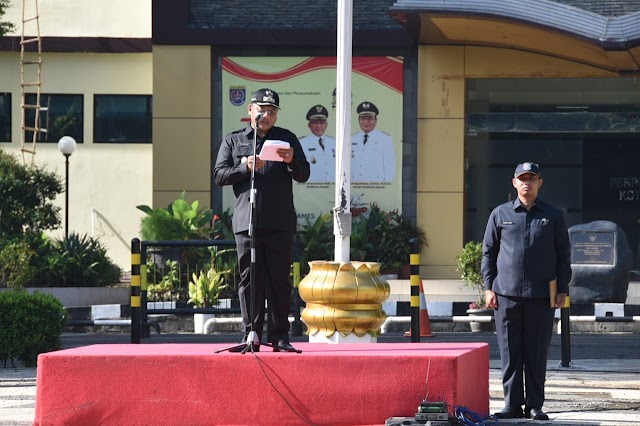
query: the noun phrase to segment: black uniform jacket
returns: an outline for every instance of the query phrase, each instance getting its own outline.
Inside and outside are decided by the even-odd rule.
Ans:
[[[310,166],[296,136],[287,129],[273,126],[262,140],[258,135],[256,152],[259,153],[265,140],[279,140],[288,142],[294,150],[293,161],[289,164],[284,162],[266,161],[265,165],[255,173],[256,205],[256,216],[254,220],[256,230],[266,230],[295,232],[297,220],[293,202],[292,179],[298,182],[306,182],[310,174]],[[233,228],[235,233],[248,231],[249,227],[251,208],[250,202],[251,172],[243,159],[253,155],[253,129],[249,126],[233,132],[226,136],[220,147],[214,169],[214,179],[218,186],[233,185],[235,200],[233,219]]]
[[[525,209],[518,198],[495,208],[490,215],[484,237],[483,245],[482,272],[485,288],[502,295],[533,298],[549,297],[549,280],[557,279],[559,293],[568,293],[568,287],[572,274],[570,263],[570,240],[562,211],[538,199],[530,210]]]

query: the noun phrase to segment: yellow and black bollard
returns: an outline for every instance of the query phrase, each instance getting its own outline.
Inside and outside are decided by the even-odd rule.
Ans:
[[[411,318],[411,342],[420,342],[420,286],[419,263],[419,247],[417,238],[410,241],[411,248],[410,261],[410,296]]]
[[[131,343],[139,344],[141,335],[140,310],[141,305],[140,301],[141,289],[140,269],[141,255],[141,248],[140,239],[134,238],[131,242]]]

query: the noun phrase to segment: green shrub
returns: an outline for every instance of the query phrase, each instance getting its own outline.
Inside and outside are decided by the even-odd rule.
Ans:
[[[32,367],[36,365],[38,354],[62,349],[62,342],[60,336],[67,322],[66,312],[58,299],[51,295],[36,292],[30,295],[25,290],[9,290],[0,293],[0,354],[0,358],[5,366],[9,360],[17,359],[26,367]]]
[[[60,287],[103,287],[120,281],[121,269],[107,257],[106,251],[97,239],[86,235],[71,233],[68,237],[55,240],[51,247],[51,253],[47,260],[46,275],[37,286]]]
[[[306,224],[301,227],[298,232],[300,239],[300,253],[301,271],[302,275],[306,275],[309,271],[308,261],[319,260],[333,261],[335,248],[335,239],[333,233],[333,218],[330,212],[318,217],[315,222],[311,223],[307,217]]]
[[[159,268],[154,260],[148,260],[146,265],[147,269],[147,276],[150,281],[147,287],[147,297],[149,302],[171,301],[174,294],[179,295],[181,291],[181,282],[178,262],[174,260],[168,259],[165,262],[167,268]]]
[[[409,263],[411,251],[410,239],[418,239],[419,252],[428,245],[424,231],[407,218],[401,215],[395,210],[388,212],[382,210],[375,202],[370,207],[368,214],[353,218],[350,240],[350,259],[354,261],[368,261],[381,263],[381,269],[399,269],[402,264]],[[301,245],[301,258],[302,274],[308,272],[307,261],[312,260],[334,260],[335,239],[333,233],[333,217],[328,213],[321,216],[313,223],[309,221],[299,229]]]
[[[33,287],[100,287],[120,282],[121,269],[112,262],[107,255],[105,250],[97,239],[72,233],[68,238],[52,240],[43,235],[38,237],[27,235],[15,241],[8,243],[0,252],[0,287],[14,288]]]
[[[23,164],[13,155],[6,153],[0,148],[0,287],[22,287],[38,281],[38,276],[48,254],[46,242],[42,237],[44,231],[56,229],[60,226],[59,209],[52,201],[63,191],[62,182],[57,175],[37,166]]]
[[[457,270],[462,273],[461,277],[464,281],[466,285],[477,293],[477,300],[474,304],[478,307],[485,305],[485,291],[483,279],[481,271],[481,265],[483,253],[482,243],[477,241],[470,241],[465,245],[460,253],[456,258],[457,264]]]
[[[212,220],[214,215],[212,209],[206,209],[200,206],[197,200],[190,204],[185,199],[186,192],[184,190],[178,199],[169,204],[166,208],[158,208],[154,209],[146,205],[138,205],[137,208],[147,214],[141,221],[140,233],[143,240],[150,241],[185,240],[196,239],[206,239],[210,238]]]
[[[47,275],[47,267],[51,253],[51,241],[43,234],[26,233],[5,241],[4,245],[0,244],[0,283],[0,287],[15,288],[20,288],[32,286],[36,286],[40,283],[48,280]]]
[[[0,244],[28,234],[39,235],[44,231],[58,228],[60,224],[59,212],[60,208],[53,204],[53,200],[63,191],[62,182],[57,175],[37,166],[21,164],[15,156],[6,153],[0,149],[0,211]]]
[[[379,245],[382,249],[377,260],[385,266],[391,269],[398,269],[400,265],[410,263],[411,247],[411,240],[416,239],[418,243],[418,253],[422,252],[423,248],[428,246],[428,244],[425,233],[420,227],[404,216],[394,210],[388,213],[383,213],[383,219],[380,226],[380,236]]]
[[[32,264],[35,253],[27,241],[23,241],[11,242],[5,245],[0,252],[0,284],[5,287],[12,288],[22,288],[35,281],[38,273],[36,269]]]

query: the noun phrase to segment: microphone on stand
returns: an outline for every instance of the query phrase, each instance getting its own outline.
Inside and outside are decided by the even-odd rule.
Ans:
[[[255,122],[257,127],[257,123],[263,118],[263,114],[262,113],[258,113],[255,117]]]

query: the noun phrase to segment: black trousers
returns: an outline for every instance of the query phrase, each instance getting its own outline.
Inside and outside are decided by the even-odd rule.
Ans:
[[[549,299],[535,299],[497,295],[498,299],[498,308],[495,312],[495,318],[498,344],[501,356],[503,386],[505,406],[514,407],[525,405],[532,408],[542,408],[545,399],[544,388],[548,354],[554,323],[554,310],[549,305]]]
[[[250,238],[247,232],[239,233],[235,235],[241,279],[239,285],[239,298],[245,334],[253,328],[257,332],[258,338],[262,341],[265,311],[265,298],[268,303],[267,331],[269,342],[276,342],[280,340],[288,341],[289,323],[288,318],[290,309],[292,285],[290,279],[290,270],[292,258],[293,233],[282,231],[262,231],[258,230],[255,234],[255,297],[253,306],[251,306],[251,290],[250,283],[251,259]]]

